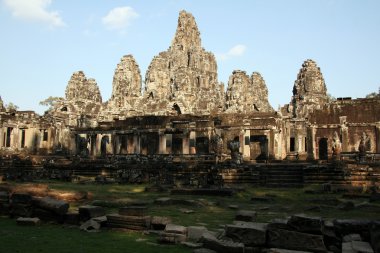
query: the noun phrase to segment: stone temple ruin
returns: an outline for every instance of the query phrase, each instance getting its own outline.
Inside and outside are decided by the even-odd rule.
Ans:
[[[23,159],[30,159],[31,166],[41,166],[42,161],[51,161],[50,166],[73,170],[79,174],[92,169],[95,174],[107,168],[125,169],[142,164],[154,171],[171,167],[188,171],[209,170],[217,165],[224,182],[232,182],[246,178],[246,182],[260,182],[270,185],[270,177],[264,172],[293,161],[297,164],[291,167],[302,171],[295,183],[303,183],[315,179],[305,176],[306,171],[322,171],[315,166],[325,166],[326,171],[330,166],[322,161],[340,160],[366,163],[379,161],[380,155],[380,98],[362,99],[340,98],[334,101],[328,99],[327,89],[322,73],[316,62],[309,59],[303,63],[295,81],[290,102],[276,111],[268,102],[268,91],[263,77],[257,71],[249,75],[244,71],[236,70],[230,75],[226,92],[223,83],[218,81],[217,65],[214,54],[202,48],[200,33],[194,18],[190,13],[180,11],[177,29],[170,47],[153,58],[145,75],[145,86],[143,92],[141,71],[133,55],[123,56],[116,67],[112,85],[112,97],[107,101],[103,101],[95,79],[86,77],[83,71],[74,72],[67,85],[64,99],[59,101],[42,116],[30,111],[18,111],[6,110],[0,100],[0,146],[4,155],[18,154]]]

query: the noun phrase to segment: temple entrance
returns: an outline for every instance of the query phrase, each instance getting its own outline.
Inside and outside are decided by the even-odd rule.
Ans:
[[[143,133],[145,134],[141,134],[140,139],[141,154],[146,155],[151,155],[158,154],[159,148],[159,138],[158,133]]]
[[[266,136],[264,135],[254,135],[250,136],[250,144],[249,142],[250,150],[250,159],[253,160],[266,160],[268,156],[268,140]]]
[[[183,152],[183,141],[181,137],[173,135],[172,142],[172,154],[182,154]]]
[[[318,145],[319,151],[319,159],[322,160],[327,160],[328,158],[328,138],[321,138],[319,141]]]
[[[101,152],[101,156],[103,157],[107,155],[107,145],[109,142],[109,136],[105,135],[107,136],[103,136],[101,140],[101,149],[100,147]]]
[[[134,145],[133,134],[123,134],[125,135],[120,135],[120,154],[133,154],[134,152]]]
[[[196,153],[199,154],[208,154],[209,152],[209,139],[206,137],[197,137],[196,140]]]

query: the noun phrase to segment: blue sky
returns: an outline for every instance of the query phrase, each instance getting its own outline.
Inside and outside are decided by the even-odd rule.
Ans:
[[[83,70],[87,77],[95,78],[100,88],[104,102],[108,100],[112,91],[112,80],[115,67],[123,55],[133,54],[140,67],[143,80],[150,61],[160,52],[167,50],[175,33],[179,11],[183,9],[193,14],[197,22],[201,35],[203,47],[217,56],[219,80],[227,85],[230,74],[236,69],[246,70],[249,75],[254,71],[260,72],[264,78],[268,87],[270,104],[275,108],[290,101],[293,84],[303,61],[309,58],[315,60],[322,70],[329,93],[336,97],[363,97],[367,94],[378,90],[380,85],[380,1],[376,0],[265,0],[256,1],[240,0],[229,1],[203,0],[137,0],[133,1],[121,0],[0,0],[0,95],[5,103],[13,102],[23,110],[34,110],[42,114],[46,107],[38,106],[38,102],[50,96],[64,96],[66,85],[73,71]]]

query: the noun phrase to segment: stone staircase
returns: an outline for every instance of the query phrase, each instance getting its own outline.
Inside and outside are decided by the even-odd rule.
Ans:
[[[268,187],[303,187],[303,172],[304,164],[294,163],[292,164],[268,164],[260,166],[260,185]]]
[[[239,168],[235,168],[231,167],[233,168],[228,168],[222,169],[220,173],[223,179],[225,185],[226,184],[245,184],[258,185],[259,183],[260,177],[260,173],[257,169],[250,167]]]

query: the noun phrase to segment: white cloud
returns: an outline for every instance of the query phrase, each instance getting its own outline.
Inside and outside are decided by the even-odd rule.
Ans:
[[[107,15],[102,18],[102,21],[106,28],[110,30],[117,30],[121,32],[125,32],[125,29],[131,24],[132,20],[140,16],[139,15],[133,8],[132,8],[128,6],[123,6],[125,7],[117,7],[111,10]]]
[[[242,56],[246,50],[246,46],[241,44],[238,44],[233,47],[226,53],[218,54],[216,55],[219,60],[226,60],[232,57],[235,57]]]
[[[46,23],[51,27],[61,27],[66,26],[62,19],[57,11],[50,11],[47,9],[51,4],[53,0],[3,0],[4,4],[9,8],[11,12],[13,17],[24,20],[29,21],[34,21]]]

